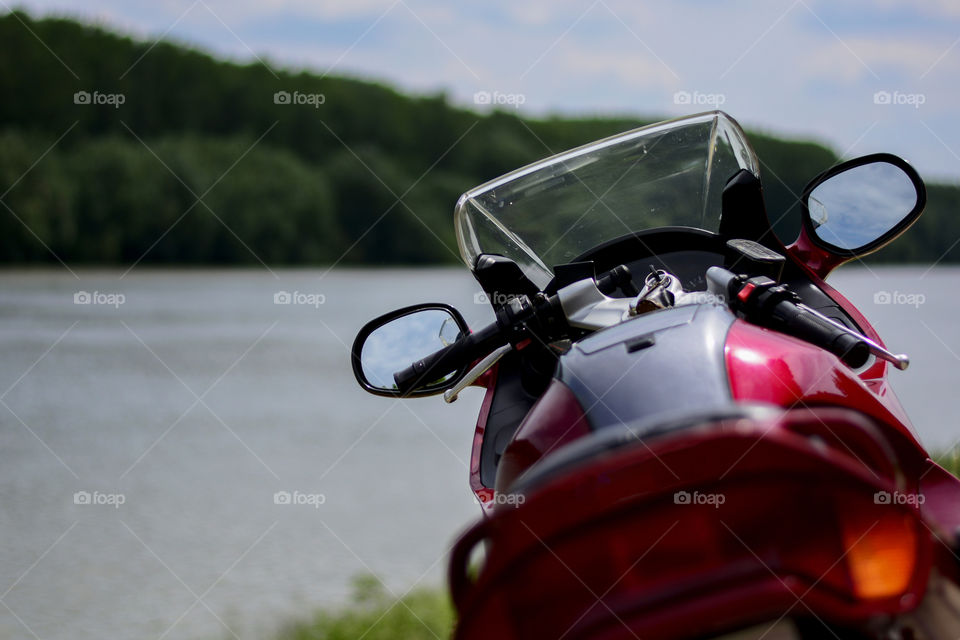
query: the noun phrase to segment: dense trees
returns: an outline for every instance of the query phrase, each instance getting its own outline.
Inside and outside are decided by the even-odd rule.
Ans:
[[[508,111],[482,115],[449,105],[444,95],[409,97],[380,85],[350,79],[228,63],[173,44],[137,42],[96,28],[61,19],[33,20],[23,13],[0,16],[0,195],[0,260],[10,263],[65,261],[81,263],[247,263],[262,260],[270,264],[449,262],[457,256],[450,215],[458,194],[478,183],[549,154],[643,124],[633,119],[521,119]],[[790,209],[806,180],[836,160],[832,152],[815,144],[788,142],[753,133],[750,137],[762,161],[768,206],[775,215]],[[960,227],[952,213],[960,202],[960,190],[942,185],[931,189],[927,218],[880,258],[909,260],[960,259],[960,250],[948,250]],[[800,212],[795,206],[777,225],[785,238],[795,237]]]

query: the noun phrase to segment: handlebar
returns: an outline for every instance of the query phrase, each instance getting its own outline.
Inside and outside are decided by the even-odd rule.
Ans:
[[[852,368],[862,367],[868,361],[871,351],[868,344],[847,330],[842,329],[801,306],[785,299],[774,306],[771,315],[784,333],[804,340],[831,352]]]
[[[871,353],[884,357],[887,352],[867,338],[805,306],[793,292],[764,276],[751,278],[736,275],[721,267],[712,267],[706,272],[711,291],[723,292],[731,308],[752,322],[798,338],[829,351],[853,368],[859,368],[869,360]],[[394,374],[394,379],[402,395],[426,383],[442,379],[466,365],[488,355],[498,348],[509,343],[514,345],[532,333],[545,343],[564,336],[553,335],[570,328],[558,295],[548,297],[538,293],[533,300],[524,295],[497,309],[497,321],[478,331],[461,337],[454,343],[415,362]],[[617,289],[627,292],[633,287],[629,269],[620,266],[596,278],[595,282],[600,292],[611,293]],[[906,356],[890,356],[905,360]]]
[[[741,313],[750,321],[806,341],[831,352],[852,368],[857,368],[866,364],[872,352],[870,343],[867,339],[837,322],[831,320],[802,304],[794,293],[764,276],[749,278],[738,276],[720,267],[711,267],[706,277],[724,289],[732,309]]]
[[[451,344],[415,362],[406,368],[394,373],[394,380],[401,393],[406,393],[427,382],[440,379],[454,372],[465,364],[485,355],[491,351],[507,342],[506,335],[501,330],[499,324],[495,322],[476,332],[463,336]]]
[[[508,343],[515,346],[534,334],[546,343],[558,332],[568,328],[558,295],[548,296],[539,292],[533,299],[527,296],[517,296],[496,310],[497,320],[478,331],[462,337],[452,344],[415,362],[408,367],[394,373],[394,380],[402,395],[428,382],[440,379],[477,360],[485,357]],[[629,277],[629,271],[624,267],[619,267],[604,275],[601,279],[606,285],[613,288],[630,286],[624,283]]]

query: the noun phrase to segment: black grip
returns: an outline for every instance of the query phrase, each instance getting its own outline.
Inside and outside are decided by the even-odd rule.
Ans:
[[[866,364],[871,352],[869,345],[861,339],[787,300],[782,300],[773,307],[773,315],[785,333],[807,341],[832,353],[854,369]]]
[[[398,388],[403,394],[412,389],[440,379],[459,368],[465,360],[463,354],[467,348],[467,344],[472,336],[467,335],[453,343],[415,362],[406,368],[394,373],[394,379]]]
[[[453,343],[415,362],[408,367],[394,373],[394,380],[399,390],[403,394],[441,379],[463,367],[469,365],[475,359],[486,355],[495,348],[506,343],[506,339],[502,334],[497,324],[494,323],[475,333],[466,335]]]
[[[596,280],[597,288],[603,293],[608,295],[619,289],[629,297],[634,297],[640,293],[633,282],[632,274],[628,267],[624,265],[620,265],[611,270]]]

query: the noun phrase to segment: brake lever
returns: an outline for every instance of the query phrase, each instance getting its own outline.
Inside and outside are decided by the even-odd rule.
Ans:
[[[903,371],[909,367],[909,356],[905,354],[894,354],[866,336],[827,316],[803,303],[797,303],[797,307],[801,308],[862,341],[867,345],[871,353],[877,357],[891,363],[897,369]],[[723,267],[714,266],[707,269],[706,276],[708,287],[708,292],[723,298],[729,295],[730,284],[737,276]]]
[[[908,354],[895,354],[886,349],[870,338],[852,329],[814,309],[802,303],[798,303],[797,306],[802,309],[841,329],[867,344],[871,353],[877,357],[889,362],[896,368],[901,371],[906,370],[909,366],[910,361]]]
[[[459,393],[472,384],[484,373],[503,357],[507,353],[513,348],[509,343],[496,349],[479,362],[453,387],[444,392],[444,400],[448,403],[452,403],[457,400]]]

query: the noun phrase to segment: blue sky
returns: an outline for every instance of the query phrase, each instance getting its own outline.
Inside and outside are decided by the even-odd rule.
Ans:
[[[248,60],[258,56],[271,65],[374,78],[417,93],[446,91],[453,102],[473,107],[477,91],[522,97],[521,111],[532,114],[635,114],[647,117],[681,115],[718,105],[748,127],[825,142],[847,157],[888,150],[908,158],[927,177],[960,181],[960,3],[955,0],[771,0],[734,0],[643,3],[626,0],[490,0],[468,4],[426,0],[156,0],[148,3],[123,0],[29,0],[17,4],[38,15],[53,12],[82,16],[148,39],[164,35],[234,59]]]

